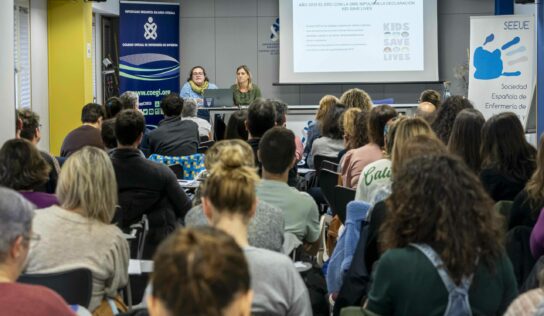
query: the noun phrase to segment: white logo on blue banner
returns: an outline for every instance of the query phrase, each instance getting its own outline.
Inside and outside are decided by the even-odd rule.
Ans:
[[[149,16],[148,21],[145,25],[144,23],[144,36],[146,40],[153,39],[154,41],[157,37],[158,36],[157,31],[157,24],[155,23],[153,23],[153,18]]]
[[[471,17],[470,32],[470,49],[471,55],[469,89],[469,98],[477,109],[481,111],[486,119],[501,112],[511,112],[516,113],[525,127],[533,95],[534,87],[534,78],[535,58],[534,49],[535,29],[534,16],[491,16],[489,17]]]

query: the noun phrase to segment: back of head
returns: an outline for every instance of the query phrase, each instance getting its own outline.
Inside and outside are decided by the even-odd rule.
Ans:
[[[397,111],[389,105],[379,105],[372,108],[370,112],[369,118],[368,129],[369,137],[370,141],[376,144],[381,148],[383,148],[385,144],[384,141],[384,129],[387,122],[398,115]]]
[[[16,192],[7,188],[0,187],[0,261],[0,265],[2,265],[8,257],[11,246],[17,237],[22,236],[28,239],[30,236],[32,223],[32,219],[34,214],[34,206]]]
[[[81,208],[87,217],[109,224],[112,220],[117,202],[117,184],[111,160],[103,150],[93,147],[87,146],[73,154],[64,162],[57,185],[56,194],[61,205],[64,209],[71,210]]]
[[[124,110],[116,116],[115,125],[115,135],[119,144],[122,145],[133,145],[137,140],[143,133],[145,129],[145,120],[143,114],[136,110]]]
[[[336,97],[332,95],[324,95],[319,102],[319,106],[318,110],[316,114],[316,119],[317,121],[321,121],[329,110],[330,107],[335,104],[340,103],[339,99]]]
[[[368,111],[364,111],[359,108],[350,108],[344,112],[342,120],[342,126],[344,137],[347,141],[346,148],[348,150],[361,147],[368,143],[368,117],[369,113]]]
[[[366,111],[370,110],[373,104],[371,99],[369,95],[363,90],[355,88],[345,91],[340,99],[340,103],[345,104],[349,108],[356,107]]]
[[[392,162],[393,172],[395,172],[403,161],[411,157],[403,155],[404,147],[413,141],[413,136],[424,135],[429,138],[433,138],[439,142],[431,128],[427,122],[420,118],[415,117],[403,119],[396,124],[393,149],[392,150]],[[446,152],[446,147],[441,143],[440,149]]]
[[[475,109],[463,109],[457,116],[454,122],[448,144],[448,149],[450,153],[458,155],[471,169],[477,173],[479,172],[481,164],[480,150],[481,142],[481,133],[485,120],[481,112]]]
[[[256,184],[259,179],[254,168],[247,165],[248,153],[243,147],[235,146],[228,146],[222,149],[218,161],[212,167],[202,189],[202,196],[209,200],[219,214],[237,214],[249,219],[252,208],[256,200],[256,195],[255,190]]]
[[[261,137],[267,130],[275,126],[276,118],[276,111],[273,102],[262,98],[259,98],[254,101],[251,104],[248,108],[247,123],[247,128],[252,137],[257,138]]]
[[[536,150],[526,141],[524,131],[521,123],[516,115],[510,112],[505,112],[493,116],[483,125],[481,150],[482,160],[482,168],[495,168],[517,180],[526,181],[531,175],[534,169]]]
[[[425,155],[408,160],[394,175],[391,194],[386,203],[390,213],[381,228],[382,245],[383,249],[408,247],[410,243],[427,243],[439,254],[445,265],[448,273],[457,284],[463,276],[468,276],[475,272],[478,260],[492,269],[502,254],[503,223],[498,212],[494,210],[492,201],[483,188],[475,174],[459,158],[447,154]]]
[[[420,102],[418,106],[416,111],[415,116],[420,117],[430,122],[432,119],[436,110],[436,106],[429,102]]]
[[[181,114],[183,106],[183,99],[176,93],[169,93],[171,94],[167,95],[161,100],[160,105],[162,111],[165,116],[170,117],[174,116],[178,116]]]
[[[273,103],[276,111],[276,126],[283,126],[286,122],[286,117],[288,109],[288,108],[287,104],[279,100],[272,100]]]
[[[116,97],[110,97],[106,102],[104,106],[105,108],[105,119],[109,119],[113,118],[123,109],[124,109],[123,103],[120,98]]]
[[[37,130],[40,126],[40,118],[38,114],[27,108],[16,111],[20,120],[21,120],[22,124],[20,132],[20,137],[32,141],[37,135]]]
[[[242,163],[244,166],[253,167],[255,163],[253,150],[247,142],[240,139],[230,139],[228,140],[222,140],[217,142],[213,145],[206,151],[205,160],[205,166],[206,170],[211,170],[215,163],[220,162],[220,159],[224,153],[223,152],[226,148],[233,147],[237,147],[244,153],[242,157],[243,160]]]
[[[321,122],[320,128],[321,130],[321,135],[327,137],[334,139],[343,139],[343,132],[341,127],[342,121],[342,116],[346,109],[345,105],[338,103],[331,106],[325,114]]]
[[[526,190],[531,204],[531,208],[537,212],[535,213],[540,213],[540,208],[544,203],[544,135],[541,135],[538,149],[536,162],[537,166],[535,171],[528,182],[526,186]],[[539,214],[534,214],[536,219]]]
[[[247,119],[247,110],[239,110],[234,112],[229,119],[225,132],[225,139],[237,139],[248,140],[248,132],[246,128],[245,123]]]
[[[264,170],[273,174],[282,174],[291,168],[295,158],[296,149],[294,133],[288,129],[280,127],[275,127],[266,132],[259,142],[259,146],[258,155]]]
[[[132,91],[127,91],[122,94],[119,98],[121,102],[122,110],[129,109],[138,109],[139,105],[139,96],[136,92]]]
[[[111,118],[104,121],[103,121],[101,129],[101,137],[104,144],[107,149],[112,149],[117,147],[117,140],[115,134],[115,123],[116,119],[115,118]]]
[[[195,100],[191,99],[188,99],[184,101],[182,111],[181,113],[182,117],[196,117],[197,115],[197,105]]]
[[[248,266],[243,252],[232,237],[217,229],[210,227],[202,227],[198,228],[186,228],[172,233],[159,247],[154,257],[154,271],[151,277],[152,297],[159,300],[164,307],[171,315],[220,316],[224,315],[224,311],[237,299],[250,291],[250,276]]]
[[[431,125],[437,136],[446,144],[448,143],[452,128],[456,117],[458,113],[464,109],[474,108],[472,104],[469,100],[462,96],[451,96],[445,100],[435,113],[435,117]]]
[[[49,177],[50,167],[42,157],[37,148],[31,143],[25,139],[13,139],[5,142],[0,151],[0,185],[2,185],[18,191],[27,190],[33,190],[47,181]]]
[[[84,107],[83,106],[81,119],[82,123],[97,123],[101,117],[103,119],[105,116],[103,107],[101,105],[94,103],[88,103]]]
[[[441,98],[440,93],[435,90],[429,90],[431,89],[427,90],[424,90],[420,95],[419,99],[419,103],[421,103],[428,102],[432,104],[437,108],[439,107],[441,100]]]

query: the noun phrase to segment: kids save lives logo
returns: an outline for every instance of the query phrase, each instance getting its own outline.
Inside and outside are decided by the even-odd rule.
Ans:
[[[384,48],[383,46],[384,61],[410,61],[410,38],[411,34],[410,23],[383,23]]]

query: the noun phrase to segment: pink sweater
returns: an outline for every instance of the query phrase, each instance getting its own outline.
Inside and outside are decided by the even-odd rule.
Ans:
[[[350,188],[356,188],[358,183],[359,177],[364,167],[373,162],[383,158],[383,152],[377,144],[373,143],[370,143],[362,147],[350,150],[344,155],[341,165],[341,170],[343,185]]]

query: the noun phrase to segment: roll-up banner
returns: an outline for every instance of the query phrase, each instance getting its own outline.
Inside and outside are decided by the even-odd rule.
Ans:
[[[175,3],[141,2],[126,2],[120,1],[120,23],[119,30],[120,62],[119,68],[120,80],[120,92],[133,91],[139,94],[139,107],[145,116],[147,125],[156,125],[163,118],[160,106],[160,100],[171,92],[179,93],[180,85],[179,77],[180,73],[179,38],[179,4]]]
[[[486,119],[501,112],[513,112],[518,115],[525,128],[534,92],[535,76],[535,25],[533,16],[516,16],[471,17],[470,26],[470,49],[471,53],[469,89],[469,98],[477,109],[481,111]]]

